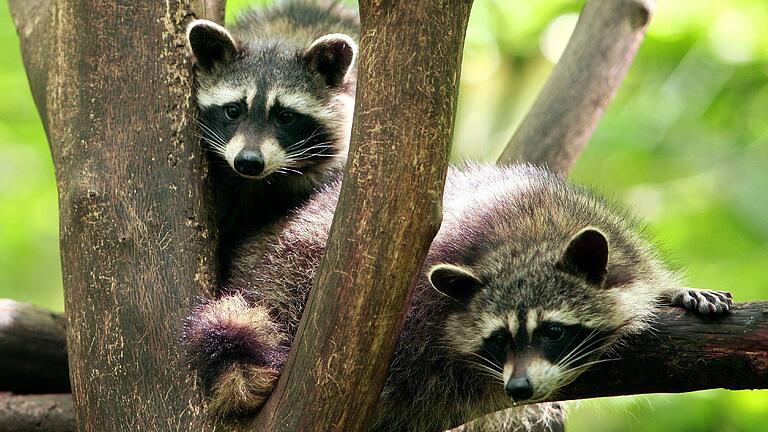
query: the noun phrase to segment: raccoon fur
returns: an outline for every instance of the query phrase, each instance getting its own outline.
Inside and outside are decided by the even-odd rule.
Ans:
[[[470,165],[449,170],[445,191],[443,223],[428,252],[376,412],[374,431],[441,431],[492,412],[544,400],[577,377],[623,336],[648,328],[658,305],[668,303],[706,314],[728,312],[732,302],[729,294],[684,288],[677,275],[663,264],[653,246],[638,234],[633,219],[591,193],[541,169],[526,165],[506,167]],[[199,375],[212,413],[222,416],[253,413],[265,402],[284,364],[327,239],[338,194],[337,183],[315,195],[298,211],[244,243],[236,255],[233,270],[219,299],[197,306],[185,323],[184,339],[190,364]],[[532,421],[546,421],[542,412],[527,416],[524,407],[518,407],[521,428]]]
[[[196,96],[200,112],[199,123],[203,136],[211,151],[221,242],[222,263],[227,267],[229,251],[254,230],[279,218],[301,203],[319,187],[335,178],[345,163],[351,125],[356,81],[355,62],[359,24],[358,13],[332,1],[313,0],[287,0],[265,9],[247,11],[239,16],[234,26],[228,29],[208,20],[194,20],[187,28],[188,44],[196,63]]]

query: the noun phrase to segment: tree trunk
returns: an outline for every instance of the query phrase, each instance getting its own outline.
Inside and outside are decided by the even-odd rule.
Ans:
[[[75,409],[81,430],[210,430],[199,413],[199,401],[179,357],[177,337],[181,320],[195,296],[212,292],[215,275],[213,247],[215,236],[203,157],[188,120],[195,115],[191,100],[190,69],[184,50],[184,26],[191,16],[221,17],[221,1],[106,4],[90,0],[30,1],[10,0],[35,98],[45,124],[56,167],[61,213],[61,242],[67,317],[69,322],[68,347]],[[366,425],[385,378],[413,281],[440,222],[440,202],[450,143],[464,34],[471,1],[437,0],[420,2],[361,1],[363,29],[359,95],[348,170],[326,256],[280,387],[258,422],[268,428],[326,430],[327,425],[356,429]],[[333,340],[333,352],[315,341]],[[340,327],[331,317],[347,317]],[[332,379],[336,387],[315,385]],[[289,410],[291,425],[281,423]],[[326,359],[343,359],[344,367]],[[381,245],[373,237],[390,239]],[[316,351],[324,367],[316,366]],[[407,184],[411,192],[397,191]]]
[[[191,65],[185,51],[185,24],[196,15],[220,20],[224,1],[106,2],[91,0],[11,0],[10,5],[21,38],[25,64],[53,154],[59,193],[61,247],[68,334],[70,374],[79,431],[125,430],[158,431],[212,429],[199,414],[200,400],[180,359],[178,336],[181,323],[195,297],[212,292],[216,278],[214,245],[215,229],[203,151],[194,133]]]

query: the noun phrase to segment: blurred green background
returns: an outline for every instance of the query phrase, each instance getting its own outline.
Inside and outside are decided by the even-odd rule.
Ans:
[[[765,0],[661,1],[635,63],[572,176],[577,182],[593,185],[634,209],[650,223],[671,263],[686,267],[690,285],[732,291],[738,301],[768,299],[768,4]],[[584,1],[476,0],[468,31],[454,149],[454,159],[495,160],[550,72],[570,34]],[[53,168],[42,128],[26,82],[14,28],[5,1],[0,1],[0,46],[5,53],[0,60],[0,136],[0,295],[62,311],[63,303],[58,254],[57,201]],[[768,431],[768,391],[742,392],[708,391],[682,395],[656,395],[595,400],[572,404],[568,424],[569,431]],[[229,0],[228,19],[248,4],[261,4],[265,1]]]

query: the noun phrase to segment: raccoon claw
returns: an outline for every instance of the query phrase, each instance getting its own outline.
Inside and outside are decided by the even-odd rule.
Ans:
[[[702,315],[716,315],[725,313],[729,311],[733,305],[732,295],[728,292],[722,291],[713,291],[688,288],[684,288],[672,296],[671,301],[673,306],[679,306]]]

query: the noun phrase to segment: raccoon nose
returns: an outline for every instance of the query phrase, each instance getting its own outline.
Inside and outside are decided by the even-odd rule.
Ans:
[[[521,401],[529,399],[533,396],[533,389],[530,382],[527,378],[510,378],[507,382],[505,386],[505,390],[507,394],[511,398],[516,401]]]
[[[249,176],[256,176],[262,173],[264,169],[264,161],[260,152],[254,150],[242,149],[236,156],[233,163],[235,171],[242,175]]]

